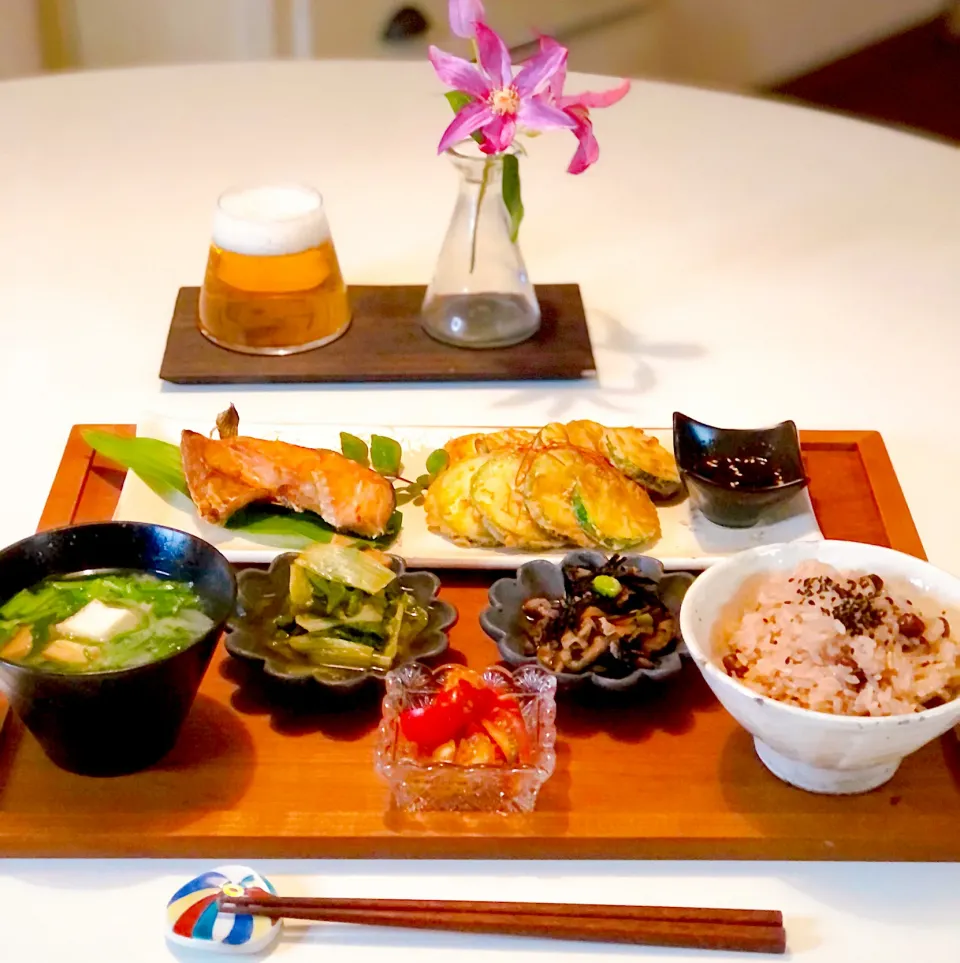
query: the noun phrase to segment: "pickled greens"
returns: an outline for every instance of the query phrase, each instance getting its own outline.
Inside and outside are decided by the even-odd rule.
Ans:
[[[314,545],[297,556],[290,565],[289,594],[274,621],[274,630],[267,644],[274,652],[295,664],[345,670],[389,670],[428,623],[428,614],[409,590],[402,586],[394,571],[382,561],[379,554],[347,545],[325,543]]]
[[[291,567],[305,567],[308,572],[324,579],[371,594],[379,592],[395,579],[395,575],[391,569],[375,559],[372,555],[352,546],[325,544],[317,544],[303,551]]]

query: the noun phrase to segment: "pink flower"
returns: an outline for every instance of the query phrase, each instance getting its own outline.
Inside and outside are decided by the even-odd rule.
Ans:
[[[533,130],[574,129],[578,120],[539,95],[547,91],[555,75],[564,68],[568,50],[555,41],[528,61],[514,78],[509,51],[499,35],[482,22],[475,22],[479,66],[430,46],[429,56],[438,77],[447,85],[468,95],[471,99],[458,113],[443,135],[438,148],[440,153],[478,131],[482,133],[481,151],[490,154],[499,153],[508,149],[513,142],[518,126]]]
[[[473,39],[476,35],[476,24],[484,21],[485,13],[482,0],[449,0],[449,19],[452,32],[459,37],[466,39]]]
[[[593,131],[590,109],[610,106],[624,98],[630,89],[630,81],[626,80],[616,87],[604,92],[586,92],[571,96],[563,95],[563,89],[566,79],[566,60],[552,76],[542,99],[561,110],[574,121],[573,132],[578,141],[578,147],[568,168],[570,174],[580,174],[599,159],[599,145]],[[560,46],[556,41],[548,37],[540,37],[541,56]]]

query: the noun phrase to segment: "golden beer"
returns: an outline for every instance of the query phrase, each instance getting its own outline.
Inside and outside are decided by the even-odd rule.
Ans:
[[[218,345],[244,353],[282,355],[316,348],[339,337],[349,326],[350,314],[347,292],[319,193],[301,186],[254,187],[230,192],[220,198],[214,220],[214,228],[199,305],[199,326],[202,333]]]

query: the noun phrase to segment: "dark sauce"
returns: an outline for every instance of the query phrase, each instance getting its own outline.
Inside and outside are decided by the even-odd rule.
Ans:
[[[736,456],[716,456],[712,455],[700,458],[692,469],[694,473],[720,486],[731,489],[776,487],[784,484],[783,472],[778,465],[765,456],[758,455]]]

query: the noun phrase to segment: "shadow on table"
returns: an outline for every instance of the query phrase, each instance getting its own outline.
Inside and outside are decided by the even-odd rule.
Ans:
[[[617,420],[637,421],[637,398],[653,390],[656,384],[656,371],[651,359],[683,360],[701,358],[707,351],[702,345],[687,342],[647,340],[627,329],[618,319],[603,311],[592,310],[587,313],[590,320],[595,354],[606,353],[616,358],[615,364],[630,367],[627,372],[618,371],[612,378],[621,387],[603,387],[597,379],[574,381],[512,381],[459,384],[427,382],[373,385],[366,383],[298,386],[279,384],[245,384],[239,387],[246,394],[281,391],[292,392],[309,390],[312,394],[327,389],[343,393],[434,388],[439,392],[449,393],[467,390],[474,394],[481,408],[511,410],[510,422],[514,424],[541,423],[544,411],[548,419],[561,420],[588,404],[624,417]],[[223,385],[179,385],[163,382],[160,392],[175,394],[186,391],[201,397],[206,393],[222,395]],[[508,391],[506,397],[487,404],[480,393],[485,390]],[[476,419],[481,423],[497,421],[493,414]],[[536,415],[526,416],[523,412],[528,409],[536,410]]]
[[[244,663],[237,659],[224,659],[219,666],[219,675],[237,687],[229,696],[231,707],[241,715],[270,716],[270,726],[276,733],[291,737],[309,736],[321,733],[332,740],[348,742],[360,740],[377,728],[381,719],[382,682],[372,679],[360,689],[344,694],[312,682],[294,685],[267,675],[260,667]]]
[[[138,773],[102,778],[77,775],[58,768],[46,758],[35,739],[22,728],[7,734],[11,744],[15,744],[15,756],[0,804],[0,818],[5,813],[55,821],[64,812],[97,833],[132,833],[147,839],[171,833],[198,820],[203,814],[239,806],[250,784],[256,764],[256,752],[250,733],[235,713],[202,693],[195,701],[172,751],[156,764]],[[75,849],[83,851],[82,841]]]
[[[17,731],[9,734],[9,741],[16,744],[15,757],[0,809],[7,812],[60,813],[67,807],[72,815],[99,814],[105,823],[114,815],[143,814],[169,818],[175,826],[180,813],[186,822],[196,819],[198,812],[221,809],[241,800],[249,783],[255,762],[255,749],[249,733],[237,716],[211,697],[200,694],[195,700],[174,747],[162,760],[142,771],[126,775],[106,777],[83,776],[60,769],[46,758],[35,739],[17,722]],[[231,772],[229,781],[213,774]]]
[[[560,736],[582,738],[603,732],[619,743],[636,744],[646,741],[658,731],[680,736],[693,728],[697,714],[718,706],[716,701],[693,662],[684,660],[681,671],[659,682],[642,682],[635,688],[621,693],[611,692],[589,685],[558,699],[557,725]]]
[[[624,387],[603,387],[597,382],[550,383],[544,389],[526,385],[500,401],[493,403],[492,407],[523,410],[526,405],[538,407],[546,401],[548,417],[558,421],[586,402],[611,411],[636,416],[636,403],[638,396],[650,391],[656,386],[656,372],[649,358],[692,359],[704,356],[705,350],[701,345],[676,341],[645,341],[643,337],[628,330],[618,319],[602,311],[593,310],[588,313],[591,322],[592,340],[595,355],[604,352],[611,353],[631,367]],[[523,424],[522,414],[513,419]]]
[[[864,888],[864,861],[839,861],[831,858],[830,826],[846,825],[862,842],[873,826],[877,837],[911,833],[911,826],[945,811],[943,766],[947,766],[949,782],[957,786],[960,772],[960,749],[946,738],[905,759],[899,772],[890,782],[871,792],[853,796],[816,795],[790,786],[768,772],[757,757],[750,734],[738,727],[730,733],[719,762],[724,797],[730,810],[739,814],[770,841],[770,852],[776,852],[776,838],[794,834],[790,823],[796,814],[815,835],[810,848],[823,841],[823,857],[797,863],[798,873],[780,870],[777,876],[799,889],[808,891],[819,900],[843,912],[884,922],[892,914],[917,913],[917,925],[948,925],[940,909],[930,909],[929,891],[956,887],[960,881],[960,867],[923,864],[923,887],[904,888],[902,880],[881,873]],[[943,885],[927,878],[927,873],[944,874]],[[882,882],[889,890],[878,895],[877,888]],[[918,825],[918,833],[931,832]]]
[[[866,888],[863,884],[864,864],[855,862],[822,864],[817,878],[812,880],[809,872],[794,874],[783,872],[779,876],[799,890],[809,892],[818,899],[842,912],[884,923],[894,915],[909,919],[918,929],[955,928],[955,915],[943,912],[942,900],[930,895],[956,891],[960,883],[960,866],[953,862],[898,864],[898,874],[878,874]],[[946,767],[952,784],[960,791],[960,746],[957,739],[949,733],[904,761],[900,772],[885,786],[863,796],[829,800],[840,805],[854,803],[849,812],[849,819],[858,819],[857,807],[896,810],[904,817],[904,826],[885,825],[884,830],[893,833],[909,832],[909,826],[914,816],[919,820],[944,811],[944,792],[927,791],[926,779],[935,777],[938,767]],[[904,882],[903,875],[916,872],[914,884]]]
[[[335,951],[339,947],[389,947],[390,951],[412,951],[421,950],[431,953],[446,951],[452,954],[466,949],[502,953],[511,958],[518,954],[559,959],[573,952],[578,956],[588,954],[590,959],[624,959],[626,954],[636,955],[636,949],[623,944],[583,943],[568,941],[493,935],[463,934],[434,931],[335,924],[292,923],[286,926],[278,941],[282,944],[314,947],[321,952]],[[798,938],[801,945],[790,945],[787,953],[775,956],[750,954],[756,960],[773,959],[788,961],[795,959],[797,952],[806,952],[815,944],[804,934]],[[733,963],[744,960],[744,953],[710,951],[709,960],[718,963]],[[695,951],[651,949],[649,953],[665,959],[683,956]],[[195,957],[177,957],[185,963],[192,963]],[[804,924],[808,921],[791,921]]]

